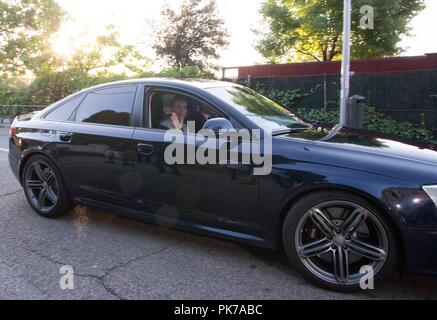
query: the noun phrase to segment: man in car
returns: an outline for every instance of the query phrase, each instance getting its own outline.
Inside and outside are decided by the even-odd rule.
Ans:
[[[168,130],[179,130],[187,133],[187,127],[185,123],[185,119],[187,115],[188,103],[186,99],[182,96],[176,95],[171,100],[169,104],[170,114],[166,120],[162,121],[160,125],[163,129]]]

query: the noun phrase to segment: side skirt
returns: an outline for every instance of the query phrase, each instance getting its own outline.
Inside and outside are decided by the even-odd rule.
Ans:
[[[90,199],[76,198],[75,201],[78,204],[92,207],[118,213],[125,217],[159,226],[165,227],[171,229],[175,229],[201,235],[239,242],[269,249],[276,249],[275,245],[266,239],[247,234],[219,228],[211,227],[181,220],[136,210],[122,207],[115,206]]]

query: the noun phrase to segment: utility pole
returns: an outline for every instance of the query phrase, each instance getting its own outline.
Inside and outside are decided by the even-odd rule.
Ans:
[[[350,43],[351,25],[351,21],[352,7],[351,0],[344,0],[344,11],[343,34],[343,54],[342,63],[341,86],[340,116],[340,125],[348,125],[348,116],[349,110],[348,106],[349,102],[350,78]]]

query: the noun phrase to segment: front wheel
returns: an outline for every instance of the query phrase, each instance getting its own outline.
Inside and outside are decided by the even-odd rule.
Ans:
[[[354,291],[359,290],[364,276],[369,274],[370,270],[373,274],[373,282],[375,286],[393,273],[398,261],[398,251],[396,238],[389,221],[380,211],[367,201],[357,196],[341,192],[317,192],[301,199],[290,209],[283,226],[283,242],[287,256],[292,263],[307,279],[320,286],[330,289],[341,291]]]
[[[23,186],[26,197],[33,210],[42,216],[49,218],[57,217],[69,211],[72,207],[69,201],[65,187],[60,173],[55,164],[50,160],[43,156],[37,155],[29,159],[26,163],[23,172]]]

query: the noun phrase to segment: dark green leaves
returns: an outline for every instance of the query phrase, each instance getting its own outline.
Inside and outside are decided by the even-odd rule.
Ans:
[[[326,61],[338,60],[341,56],[343,20],[343,1],[339,0],[266,0],[263,5],[261,11],[268,28],[267,32],[258,32],[261,38],[256,48],[267,58],[274,62],[286,62],[307,60]],[[391,56],[398,54],[403,50],[397,46],[402,36],[409,33],[408,23],[424,8],[423,0],[353,0],[352,39],[351,53],[353,58],[365,58]],[[361,29],[360,22],[362,15],[359,9],[364,5],[374,6],[374,29]]]

